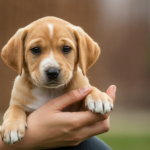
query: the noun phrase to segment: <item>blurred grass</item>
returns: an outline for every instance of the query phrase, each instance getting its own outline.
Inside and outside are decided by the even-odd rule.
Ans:
[[[140,136],[134,135],[122,135],[124,134],[120,135],[115,135],[115,134],[112,136],[97,136],[101,139],[106,143],[114,150],[150,150],[150,136],[146,135],[138,135]]]
[[[150,150],[150,111],[134,111],[126,110],[128,111],[122,110],[117,110],[116,107],[114,112],[112,112],[110,122],[111,127],[109,132],[108,132],[97,136],[101,139],[106,143],[114,150]],[[2,112],[0,112],[0,125],[2,122],[2,117],[4,113]]]
[[[101,139],[106,143],[114,150],[150,150],[150,112],[148,111],[134,111],[126,110],[128,111],[122,110],[116,110],[111,114],[110,125],[110,131],[106,133],[97,136]]]

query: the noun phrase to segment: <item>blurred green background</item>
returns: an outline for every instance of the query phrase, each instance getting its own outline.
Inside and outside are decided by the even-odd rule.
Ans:
[[[25,26],[35,20],[47,16],[55,16],[68,21],[75,25],[81,26],[101,47],[101,56],[94,66],[89,70],[87,74],[90,80],[91,84],[97,87],[105,92],[109,85],[114,84],[117,86],[117,93],[114,111],[111,113],[110,128],[110,132],[97,136],[106,142],[114,150],[150,150],[150,1],[148,0],[71,0],[0,0],[0,47],[1,49],[17,30],[17,29]],[[2,117],[9,105],[10,95],[14,79],[17,74],[5,65],[0,58],[0,124],[2,121]]]
[[[136,111],[128,112],[121,112],[119,113],[114,111],[111,115],[110,125],[111,123],[110,131],[101,135],[98,135],[98,137],[102,139],[105,142],[114,150],[149,150],[150,148],[150,125],[149,112],[147,111],[140,112]]]

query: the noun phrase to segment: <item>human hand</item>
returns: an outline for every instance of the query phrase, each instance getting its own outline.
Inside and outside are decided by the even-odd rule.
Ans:
[[[27,150],[34,149],[41,149],[61,147],[68,146],[73,146],[77,145],[83,141],[95,135],[103,133],[109,130],[109,114],[102,115],[93,113],[89,112],[91,111],[79,112],[62,112],[63,109],[69,105],[76,102],[81,100],[84,98],[91,92],[92,88],[88,87],[86,92],[85,88],[72,91],[50,101],[32,113],[31,113],[27,119],[28,129],[26,130],[26,134],[22,141],[21,142],[17,142],[15,145],[11,146],[11,148],[15,150],[19,149],[29,149]],[[110,86],[107,91],[107,93],[114,101],[115,99],[115,95],[116,87],[114,86]],[[10,146],[4,146],[9,148],[10,148]]]

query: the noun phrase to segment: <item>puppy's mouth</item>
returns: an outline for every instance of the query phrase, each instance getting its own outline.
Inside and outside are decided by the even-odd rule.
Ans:
[[[58,85],[61,84],[57,81],[50,81],[45,84],[48,86]]]
[[[48,88],[57,88],[64,85],[64,84],[61,83],[57,81],[50,81],[48,82],[44,85]]]

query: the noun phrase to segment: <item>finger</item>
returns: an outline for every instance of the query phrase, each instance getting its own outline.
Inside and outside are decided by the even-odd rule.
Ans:
[[[71,104],[81,100],[86,97],[89,93],[90,92],[92,91],[92,87],[90,86],[86,86],[86,87],[71,91],[61,96],[50,101],[49,103],[53,103],[52,106],[53,104],[53,108],[61,110],[63,110],[63,109]]]
[[[98,122],[89,126],[84,127],[82,131],[83,135],[85,135],[85,139],[89,137],[104,133],[108,131],[110,127],[110,123],[108,122],[110,122],[110,118],[108,117],[106,120]]]
[[[91,124],[96,123],[96,122],[105,120],[109,117],[110,113],[110,112],[104,115],[98,114],[94,114],[88,111],[81,113],[78,118],[81,120],[82,120],[82,126]],[[115,85],[111,85],[107,90],[107,92],[106,92],[108,95],[109,96],[114,100],[112,101],[115,101],[116,87]]]
[[[102,115],[95,113],[91,113],[91,111],[87,110],[89,111],[81,112],[76,112],[70,113],[72,114],[68,117],[69,119],[68,121],[72,124],[78,125],[77,126],[77,127],[81,127],[79,128],[93,124],[100,121],[106,120],[109,116],[109,114]],[[63,113],[66,114],[70,112],[65,112],[67,113]]]
[[[107,90],[106,92],[108,96],[112,98],[113,100],[114,101],[115,101],[116,87],[115,85],[111,85]]]

